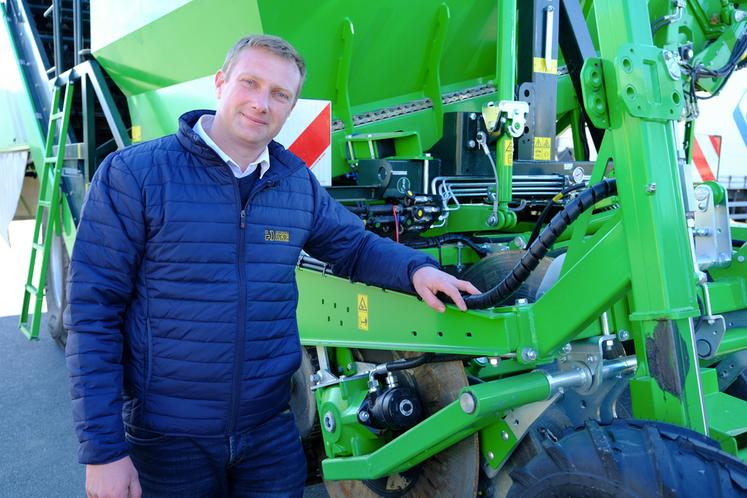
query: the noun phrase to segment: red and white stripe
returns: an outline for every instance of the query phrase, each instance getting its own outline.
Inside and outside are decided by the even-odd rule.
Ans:
[[[722,137],[718,135],[714,135],[696,134],[693,146],[692,156],[694,168],[693,169],[693,179],[697,182],[716,181],[718,173],[720,160],[721,151]]]
[[[275,139],[289,150],[301,158],[312,171],[323,186],[331,186],[331,102],[322,100],[299,99],[281,131]]]

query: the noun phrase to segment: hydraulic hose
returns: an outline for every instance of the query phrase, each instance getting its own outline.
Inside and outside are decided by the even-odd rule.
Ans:
[[[507,276],[498,284],[487,292],[477,295],[465,296],[464,300],[469,309],[483,309],[495,306],[517,291],[521,285],[537,267],[539,263],[566,228],[584,212],[602,200],[616,194],[616,179],[606,179],[581,193],[558,213],[552,219]]]
[[[427,363],[437,363],[461,360],[465,360],[473,358],[473,356],[465,355],[441,354],[429,353],[425,353],[419,356],[411,358],[397,360],[378,365],[378,367],[371,372],[375,376],[382,376],[389,372],[392,372],[411,369],[418,367]]]
[[[484,242],[500,242],[513,240],[513,236],[504,239],[500,238],[490,239],[479,239],[479,242],[476,238],[454,233],[451,233],[425,239],[420,239],[407,243],[408,246],[416,249],[437,247],[446,244],[456,242],[461,242],[468,246],[481,256],[487,255],[490,250],[480,246],[479,243]]]

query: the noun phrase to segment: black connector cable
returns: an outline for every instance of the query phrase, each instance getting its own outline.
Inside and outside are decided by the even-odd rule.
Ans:
[[[601,182],[582,192],[553,217],[550,222],[506,277],[492,289],[484,293],[464,297],[465,303],[469,309],[483,309],[495,306],[513,294],[537,267],[540,261],[544,257],[566,228],[584,212],[594,206],[597,202],[616,194],[616,179],[606,179]]]
[[[579,183],[565,188],[560,192],[548,200],[536,223],[528,241],[527,242],[527,246],[531,246],[538,236],[545,221],[553,204],[562,200],[565,196],[574,191],[585,188],[586,184],[584,183]]]
[[[456,242],[461,242],[473,249],[479,256],[484,256],[491,252],[489,249],[480,246],[474,238],[461,234],[451,233],[424,239],[420,239],[406,243],[408,246],[415,249],[438,247],[445,244]],[[480,242],[503,242],[513,240],[513,236],[508,238],[480,239]]]
[[[384,364],[385,372],[391,372],[412,369],[428,363],[437,363],[472,359],[474,356],[462,355],[425,353],[417,357],[397,360],[390,362]],[[385,375],[382,371],[380,375]]]

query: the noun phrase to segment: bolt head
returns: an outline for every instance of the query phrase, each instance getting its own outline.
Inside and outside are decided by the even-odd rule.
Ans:
[[[474,396],[471,392],[463,392],[459,398],[460,406],[465,413],[470,414],[474,413],[476,409],[476,400]]]
[[[495,456],[493,452],[491,451],[490,450],[487,454],[488,461],[489,460],[493,460]]]
[[[531,362],[536,360],[537,358],[537,351],[532,348],[525,348],[522,352],[522,358],[527,362]]]
[[[327,411],[323,417],[323,424],[326,431],[331,433],[335,431],[336,425],[334,416],[331,411]]]
[[[504,441],[508,441],[509,439],[509,435],[506,430],[501,432],[501,437]]]
[[[626,330],[621,330],[618,332],[618,336],[621,341],[625,341],[629,339],[630,337],[630,333]]]
[[[647,184],[647,186],[646,191],[649,193],[653,193],[656,191],[657,187],[656,183],[654,182]]]
[[[572,351],[572,347],[570,343],[566,343],[562,348],[562,353],[567,355],[568,354]]]
[[[592,355],[587,355],[586,359],[587,363],[588,363],[592,364],[596,362],[596,358]]]
[[[736,258],[739,263],[744,263],[745,259],[745,257],[741,255],[740,255]]]
[[[364,410],[360,410],[362,411],[358,412],[358,417],[361,422],[366,422],[370,419],[370,415],[368,411]]]

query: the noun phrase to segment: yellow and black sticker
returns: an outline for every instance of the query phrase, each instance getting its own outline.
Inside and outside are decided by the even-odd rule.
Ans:
[[[533,160],[551,160],[551,137],[535,137],[534,142],[534,151]]]
[[[538,57],[533,58],[533,73],[557,74],[558,67],[557,66],[557,60],[555,59],[550,60],[549,63],[544,58]]]
[[[133,143],[142,141],[142,127],[139,125],[133,125],[131,129],[131,135],[132,141]]]
[[[358,294],[357,296],[358,322],[358,329],[366,331],[368,330],[368,296],[364,294]]]
[[[513,144],[513,140],[511,139],[504,140],[503,157],[503,162],[504,166],[513,166],[513,150],[514,152]]]

